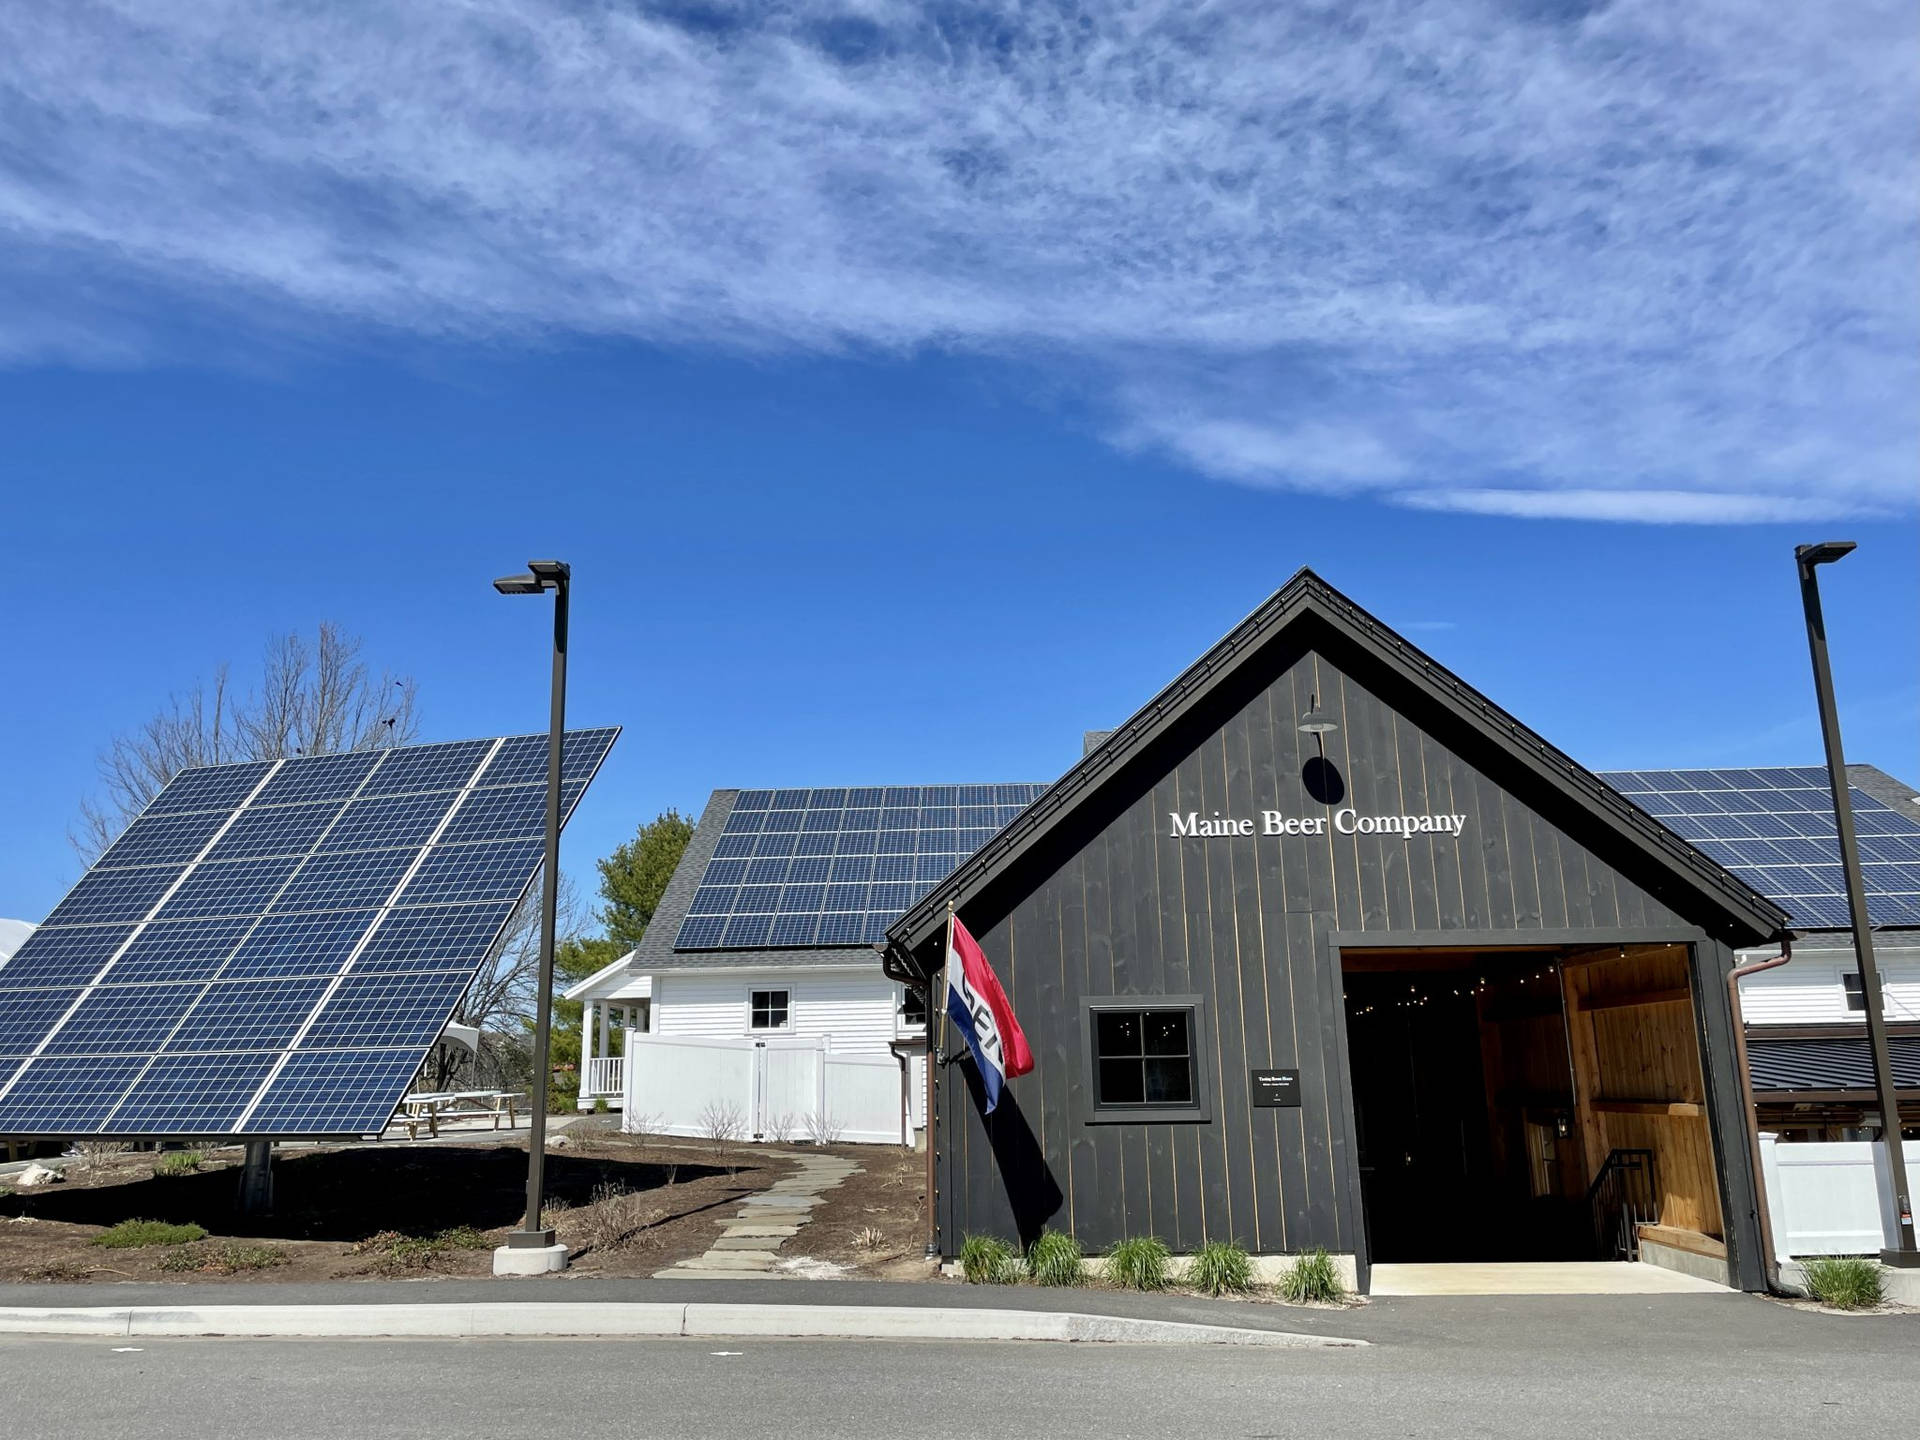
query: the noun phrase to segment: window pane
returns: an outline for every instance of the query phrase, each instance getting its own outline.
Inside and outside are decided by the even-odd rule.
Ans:
[[[1188,1038],[1189,1024],[1189,1012],[1185,1010],[1149,1011],[1144,1016],[1145,1053],[1149,1055],[1184,1056],[1191,1052]]]
[[[1099,1104],[1139,1104],[1145,1100],[1144,1087],[1140,1060],[1101,1060],[1098,1065]]]
[[[1148,1103],[1189,1104],[1194,1100],[1190,1063],[1186,1058],[1168,1059],[1162,1058],[1143,1061],[1145,1098]]]
[[[789,1015],[789,1010],[786,991],[774,992],[775,1002],[770,1010],[770,1026],[776,1028],[783,1027],[788,1023]]]
[[[1094,1013],[1096,1055],[1101,1057],[1122,1056],[1137,1056],[1141,1054],[1141,1017],[1138,1012],[1101,1010]]]

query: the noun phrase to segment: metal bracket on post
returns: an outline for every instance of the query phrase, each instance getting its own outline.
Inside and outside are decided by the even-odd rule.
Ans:
[[[267,1140],[244,1141],[244,1159],[240,1179],[239,1212],[243,1215],[255,1216],[271,1214],[273,1207],[273,1191],[271,1161],[272,1142]]]

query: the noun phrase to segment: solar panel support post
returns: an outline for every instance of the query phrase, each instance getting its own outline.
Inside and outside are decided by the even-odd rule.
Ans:
[[[248,1140],[244,1144],[238,1203],[239,1214],[251,1216],[271,1215],[273,1206],[271,1158],[272,1142],[268,1140]]]
[[[1899,1109],[1886,1030],[1883,997],[1874,953],[1870,919],[1852,809],[1816,570],[1819,565],[1841,559],[1856,547],[1852,541],[1796,546],[1796,558],[1852,928],[1864,995],[1868,1042],[1892,1187],[1895,1227],[1894,1244],[1881,1252],[1881,1262],[1903,1268],[1920,1267],[1910,1188],[1907,1179]]]
[[[551,688],[541,934],[539,953],[532,1079],[526,1212],[522,1229],[508,1234],[506,1250],[559,1252],[556,1260],[546,1268],[564,1267],[564,1250],[556,1244],[554,1231],[543,1227],[544,1169],[550,1062],[551,1001],[556,937],[561,786],[568,637],[570,566],[560,561],[529,561],[529,575],[494,582],[503,593],[536,593],[550,589],[554,595],[554,631]],[[496,1273],[504,1262],[496,1253]]]

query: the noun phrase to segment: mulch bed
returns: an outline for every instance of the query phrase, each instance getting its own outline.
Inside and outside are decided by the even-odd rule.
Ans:
[[[238,1151],[215,1151],[200,1173],[161,1178],[153,1173],[158,1156],[148,1151],[112,1156],[89,1168],[69,1167],[64,1184],[0,1194],[0,1281],[138,1280],[249,1283],[393,1277],[397,1273],[477,1277],[491,1275],[491,1248],[522,1221],[527,1163],[524,1136],[455,1144],[366,1146],[292,1151],[275,1156],[275,1213],[254,1218],[237,1213]],[[547,1158],[548,1205],[565,1241],[571,1228],[590,1228],[596,1197],[624,1191],[636,1226],[616,1243],[587,1249],[581,1268],[599,1273],[644,1275],[705,1250],[717,1232],[712,1222],[742,1198],[788,1173],[788,1167],[744,1147],[724,1155],[667,1148],[609,1131],[572,1132]],[[109,1250],[89,1242],[107,1228],[128,1218],[198,1224],[210,1234],[195,1250],[213,1253],[227,1243],[282,1252],[285,1262],[230,1274],[161,1268],[172,1247]],[[430,1238],[455,1232],[456,1243],[423,1255],[419,1246],[400,1246],[400,1256],[355,1247],[378,1235]]]

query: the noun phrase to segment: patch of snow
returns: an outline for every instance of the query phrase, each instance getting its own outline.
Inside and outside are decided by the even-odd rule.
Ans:
[[[827,1260],[804,1256],[798,1256],[777,1262],[777,1268],[781,1271],[809,1280],[835,1279],[846,1275],[851,1267]]]

